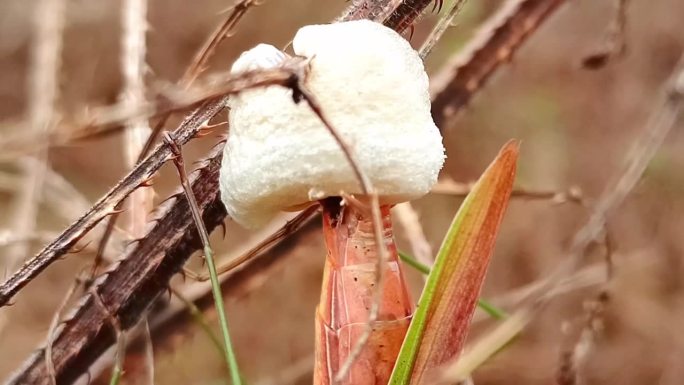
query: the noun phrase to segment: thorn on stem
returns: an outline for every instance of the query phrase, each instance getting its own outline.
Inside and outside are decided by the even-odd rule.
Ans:
[[[227,228],[225,222],[221,222],[220,224],[222,232],[222,237],[224,240],[227,234]]]
[[[150,176],[150,177],[146,179],[139,184],[139,187],[152,187],[154,184],[154,176]]]
[[[90,243],[90,241],[86,242],[86,243],[79,247],[74,247],[70,248],[67,252],[69,254],[74,254],[79,253],[88,247]]]
[[[124,212],[126,210],[122,208],[120,209],[115,209],[117,208],[110,210],[109,212],[104,215],[107,216],[111,216],[120,214]]]

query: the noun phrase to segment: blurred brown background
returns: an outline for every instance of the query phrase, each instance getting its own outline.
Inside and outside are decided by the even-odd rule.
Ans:
[[[624,159],[658,101],[660,87],[671,72],[684,47],[684,0],[630,1],[626,56],[595,72],[580,68],[581,59],[601,45],[604,33],[613,16],[613,0],[575,0],[556,12],[473,101],[465,113],[444,129],[448,158],[444,174],[464,183],[475,179],[509,137],[523,140],[517,185],[528,190],[565,191],[576,185],[588,200],[597,197]],[[608,219],[614,240],[616,275],[608,287],[610,295],[602,325],[584,370],[586,384],[680,384],[684,379],[684,235],[684,137],[679,124],[649,166],[642,181],[618,211]],[[239,297],[226,301],[241,368],[250,384],[281,383],[290,373],[297,384],[310,383],[309,364],[313,346],[313,311],[318,298],[324,252],[319,234],[314,234],[296,248],[286,264]],[[58,106],[62,117],[82,113],[86,107],[115,103],[120,91],[120,2],[69,0]],[[576,205],[514,199],[507,213],[482,296],[495,300],[541,278],[562,260],[570,239],[587,217],[587,211]],[[574,337],[585,316],[583,305],[597,294],[596,286],[558,297],[517,340],[476,372],[475,384],[553,384],[562,352],[576,341]],[[0,378],[6,378],[44,339],[52,316],[79,270],[93,255],[84,251],[52,266],[16,298],[14,307],[0,309]],[[229,1],[149,0],[148,83],[177,80],[199,46],[221,20]],[[237,34],[225,42],[210,63],[209,72],[226,70],[238,53],[262,41],[283,47],[300,25],[329,22],[347,5],[344,1],[265,0],[241,21]],[[0,2],[0,106],[1,136],[16,134],[13,124],[26,116],[28,67],[35,1],[7,0]],[[123,156],[121,133],[49,150],[50,166],[93,202],[127,172]],[[156,384],[215,384],[226,378],[221,358],[203,333],[190,325],[185,333],[177,335],[155,351]],[[497,0],[471,0],[426,63],[432,74],[472,36],[474,29],[503,3]],[[39,239],[31,244],[34,251],[84,211],[88,204],[68,195],[39,205]],[[461,200],[435,193],[414,203],[429,240],[435,250]],[[5,159],[0,167],[0,230],[10,235],[16,193],[13,182],[19,174],[16,164]],[[221,256],[237,248],[247,232],[229,223],[226,240],[214,233],[213,244]],[[164,198],[178,184],[174,170],[165,165],[156,184],[158,199]],[[193,142],[185,148],[187,157],[200,157],[217,139],[211,136]],[[431,13],[418,24],[411,43],[418,47],[436,20]],[[601,266],[602,245],[597,245],[586,257],[586,266]],[[486,331],[495,321],[479,318],[472,337]],[[421,282],[417,274],[409,273],[417,296]],[[401,229],[397,229],[400,245],[407,247]],[[1,265],[3,279],[9,274],[7,265]]]

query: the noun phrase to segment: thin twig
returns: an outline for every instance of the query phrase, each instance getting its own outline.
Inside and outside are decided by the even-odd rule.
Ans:
[[[17,137],[1,138],[0,146],[3,150],[0,159],[12,159],[19,154],[32,153],[40,149],[81,140],[90,139],[111,134],[125,128],[123,124],[133,118],[152,118],[179,111],[186,111],[196,107],[200,108],[208,101],[224,97],[246,89],[271,85],[281,85],[289,81],[292,74],[292,68],[287,69],[277,68],[249,71],[236,75],[226,72],[210,75],[202,84],[198,84],[186,89],[177,85],[167,84],[163,87],[152,87],[157,96],[132,108],[121,103],[90,109],[84,117],[76,118],[76,122],[62,123],[70,127],[63,130],[57,129],[51,138],[39,137],[33,134],[22,134]],[[294,58],[291,62],[298,61]]]
[[[146,65],[145,59],[146,51],[146,37],[147,23],[146,19],[147,7],[147,0],[125,0],[123,4],[122,21],[123,27],[121,68],[124,81],[124,87],[120,97],[122,104],[131,109],[145,101],[145,91],[144,76]],[[124,144],[124,153],[127,166],[131,168],[136,164],[140,153],[151,132],[147,120],[143,118],[133,117],[126,124]],[[154,191],[150,189],[138,189],[129,196],[129,224],[126,229],[135,238],[141,236],[147,221],[147,214],[152,207]]]
[[[561,362],[556,378],[557,385],[583,385],[587,383],[583,375],[591,352],[595,346],[597,338],[603,328],[603,316],[609,297],[606,291],[601,290],[600,294],[593,300],[585,303],[585,313],[583,326],[575,344],[568,350],[561,351]]]
[[[434,258],[432,248],[425,235],[424,231],[417,213],[410,202],[405,202],[395,206],[393,210],[399,222],[404,229],[404,233],[410,245],[413,255],[421,263],[429,267],[434,263]]]
[[[436,26],[432,30],[430,34],[421,47],[420,46],[419,53],[420,57],[424,60],[429,55],[436,44],[441,38],[448,28],[452,26],[453,21],[460,12],[467,1],[468,0],[455,0],[451,8],[447,14],[440,18]]]
[[[224,20],[214,31],[205,42],[196,54],[184,73],[179,82],[182,86],[188,86],[194,82],[200,74],[204,71],[209,60],[215,53],[218,47],[224,39],[230,36],[237,26],[239,22],[250,8],[261,4],[254,0],[237,0]]]
[[[210,245],[209,236],[203,221],[201,212],[198,205],[185,171],[183,156],[180,148],[168,132],[164,136],[164,140],[170,147],[174,155],[173,162],[177,169],[181,184],[189,204],[189,207],[203,246],[204,256],[210,274],[216,309],[222,333],[227,367],[231,375],[232,385],[241,385],[241,378],[231,340],[219,281],[213,255],[213,251]]]
[[[548,190],[533,190],[519,187],[512,190],[511,195],[511,199],[536,200],[540,200],[549,201],[555,204],[573,203],[588,208],[590,203],[587,202],[582,191],[577,187],[572,187],[564,191]],[[437,194],[446,194],[457,197],[464,198],[469,194],[473,186],[473,183],[462,183],[456,182],[450,179],[442,179],[432,188],[431,192]]]

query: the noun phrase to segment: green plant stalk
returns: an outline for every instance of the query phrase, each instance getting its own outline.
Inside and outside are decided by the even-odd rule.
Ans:
[[[479,298],[477,304],[480,309],[485,312],[491,317],[498,320],[502,320],[508,317],[508,315],[504,310],[499,308],[488,301],[481,298]],[[398,254],[401,260],[409,266],[421,273],[427,275],[430,273],[430,267],[422,263],[410,255],[402,251],[397,251]]]
[[[110,380],[110,385],[118,385],[122,376],[123,372],[120,366],[116,365],[115,365],[112,370],[112,374]]]
[[[118,325],[114,324],[116,329],[117,341],[115,357],[111,375],[110,380],[110,385],[118,385],[124,373],[123,367],[126,354],[126,335],[122,333]],[[96,301],[101,301],[98,296]]]
[[[188,180],[184,165],[182,151],[175,139],[167,132],[164,136],[165,142],[169,144],[171,150],[174,155],[173,162],[177,169],[181,184],[187,198],[190,211],[194,221],[203,246],[203,250],[209,271],[213,297],[221,328],[225,351],[225,357],[233,385],[242,385],[241,379],[236,358],[231,341],[224,306],[221,288],[208,234],[204,225],[203,219],[198,206],[191,186]]]
[[[204,253],[211,280],[212,292],[218,316],[222,334],[225,351],[226,362],[230,371],[231,379],[233,385],[242,385],[236,357],[231,340],[223,300],[221,288],[211,248],[205,245],[204,249]]]
[[[224,346],[221,341],[212,330],[202,313],[194,303],[183,296],[181,293],[174,289],[172,289],[172,293],[181,301],[183,302],[186,307],[188,312],[193,319],[194,322],[202,329],[212,342],[217,349],[219,354],[223,355],[225,353]]]

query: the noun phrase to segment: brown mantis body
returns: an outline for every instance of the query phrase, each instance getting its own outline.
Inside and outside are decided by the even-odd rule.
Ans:
[[[373,231],[371,215],[349,205],[340,207],[337,199],[329,199],[323,202],[323,227],[328,253],[326,259],[320,302],[316,312],[316,345],[314,379],[314,385],[332,384],[335,377],[366,331],[367,324],[373,303],[377,261],[380,255]],[[390,256],[385,264],[384,276],[377,320],[373,323],[369,337],[342,380],[341,384],[387,384],[409,324],[414,308],[407,290],[394,242],[388,206],[382,206],[383,240]]]

